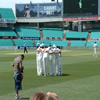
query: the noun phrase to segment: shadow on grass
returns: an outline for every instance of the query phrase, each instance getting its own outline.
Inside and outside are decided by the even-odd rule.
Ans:
[[[70,76],[70,74],[62,74],[62,76]]]
[[[27,97],[23,97],[19,100],[29,100],[29,98]]]

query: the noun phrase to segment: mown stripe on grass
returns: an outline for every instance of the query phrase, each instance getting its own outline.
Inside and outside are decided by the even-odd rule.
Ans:
[[[95,76],[82,79],[74,80],[68,82],[64,82],[57,84],[48,85],[40,87],[28,89],[29,90],[22,90],[20,93],[22,97],[27,98],[31,96],[31,95],[37,91],[42,91],[49,92],[47,91],[55,92],[57,93],[60,99],[58,100],[100,100],[100,75],[96,76]],[[0,96],[0,100],[14,100],[15,93],[10,93],[3,96]]]

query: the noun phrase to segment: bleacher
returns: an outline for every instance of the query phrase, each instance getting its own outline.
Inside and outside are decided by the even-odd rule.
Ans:
[[[40,37],[40,31],[38,29],[31,27],[15,27],[16,32],[17,32],[20,37]]]
[[[12,36],[13,37],[17,37],[16,33],[11,29],[13,28],[7,27],[0,27],[0,37],[7,37]]]
[[[0,46],[13,46],[13,44],[11,40],[9,39],[0,39]]]
[[[91,32],[91,34],[90,38],[100,38],[100,31],[93,31],[95,32]]]
[[[73,47],[85,47],[86,41],[77,41],[73,40],[72,39],[71,44],[70,46]]]
[[[93,47],[93,45],[95,42],[95,41],[88,41],[86,45],[86,47]],[[97,44],[99,48],[100,46],[100,41],[96,41]]]
[[[62,29],[58,28],[43,28],[43,37],[45,38],[46,37],[50,37],[63,38],[63,33]]]
[[[3,20],[4,19],[15,19],[15,17],[12,9],[10,8],[0,8],[0,14]]]
[[[44,41],[45,46],[49,46],[50,44],[53,45],[55,44],[57,46],[64,47],[68,46],[68,41],[54,41],[44,40],[40,40],[39,42],[41,45]],[[38,40],[35,40],[35,44],[36,44]]]
[[[88,32],[82,32],[70,31],[71,32],[66,32],[66,38],[82,38],[87,39],[88,35]]]
[[[14,42],[16,46],[24,46],[24,41],[26,42],[27,46],[32,46],[33,48],[33,44],[32,40],[22,40],[20,39],[21,40],[13,39]]]

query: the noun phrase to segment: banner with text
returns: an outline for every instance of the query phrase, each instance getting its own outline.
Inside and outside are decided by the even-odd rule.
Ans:
[[[30,17],[28,18],[33,17],[48,17],[52,16],[50,17],[57,16],[58,17],[62,15],[62,3],[46,3],[44,4],[16,4],[16,17],[23,17],[27,18]]]
[[[39,7],[39,15],[40,17],[44,17],[57,16],[61,16],[61,10],[62,12],[61,7],[62,9],[61,4],[62,3],[50,3],[46,4],[40,4]]]

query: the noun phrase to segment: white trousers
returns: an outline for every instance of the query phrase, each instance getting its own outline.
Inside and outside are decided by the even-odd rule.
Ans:
[[[96,49],[95,47],[94,50],[94,56],[97,56]]]
[[[58,58],[58,75],[62,75],[62,60],[60,55]]]
[[[37,57],[37,75],[40,75],[38,76],[42,75],[42,68],[43,66],[42,61],[42,57]]]
[[[55,77],[56,75],[56,66],[57,62],[56,57],[57,56],[53,55],[53,73]]]
[[[62,61],[61,56],[56,56],[55,63],[56,71],[56,75],[62,75]]]
[[[43,60],[43,68],[44,76],[48,76],[48,57],[45,57],[44,55]]]
[[[49,73],[52,77],[53,73],[53,57],[48,59],[50,60],[48,61],[49,63]]]

